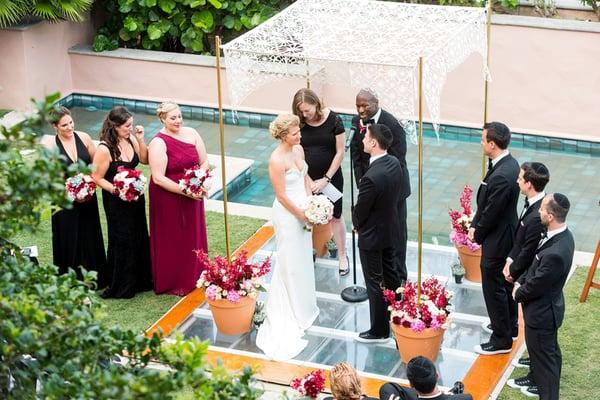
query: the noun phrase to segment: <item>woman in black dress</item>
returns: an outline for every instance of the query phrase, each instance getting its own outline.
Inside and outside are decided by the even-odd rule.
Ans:
[[[300,118],[302,135],[301,144],[305,153],[305,158],[308,165],[308,174],[311,180],[311,190],[315,193],[320,193],[329,182],[341,192],[343,191],[343,179],[341,164],[344,156],[345,130],[341,118],[334,112],[324,107],[320,99],[311,89],[302,88],[295,94],[292,105],[293,113]],[[345,248],[346,236],[345,224],[342,218],[342,197],[334,205],[334,211],[331,223],[334,241],[338,249],[339,263],[339,275],[344,276],[349,273],[348,259]]]
[[[106,286],[106,259],[99,215],[97,198],[95,193],[91,200],[84,202],[74,202],[72,209],[63,209],[52,215],[52,228],[53,262],[59,269],[60,274],[66,273],[70,267],[75,269],[79,278],[83,277],[79,266],[83,266],[87,271],[97,271],[97,284],[100,289]],[[81,161],[87,165],[91,163],[95,151],[95,147],[91,138],[87,133],[74,131],[74,124],[70,111],[62,106],[58,111],[52,114],[51,123],[56,133],[54,137],[50,136],[43,139],[41,144],[51,150],[56,150],[63,156],[62,161],[65,168],[65,180],[69,177],[66,169],[72,164]]]
[[[139,162],[147,164],[148,156],[147,148],[144,142],[144,131],[142,126],[135,126],[135,140],[131,139],[133,124],[133,117],[125,107],[118,106],[113,108],[104,120],[101,135],[101,141],[94,158],[95,171],[92,176],[96,182],[103,190],[103,203],[107,219],[108,233],[108,287],[101,296],[105,298],[133,298],[137,292],[146,291],[152,289],[149,243],[145,209],[145,200],[143,195],[136,201],[129,202],[119,199],[112,182],[119,166],[135,169]]]

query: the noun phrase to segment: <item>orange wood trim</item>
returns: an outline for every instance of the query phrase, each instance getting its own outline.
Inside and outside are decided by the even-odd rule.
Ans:
[[[578,302],[582,303],[586,301],[589,293],[590,288],[600,289],[600,283],[594,282],[593,280],[600,258],[600,241],[598,241],[594,257],[589,269],[587,277]]]
[[[204,290],[197,288],[181,299],[157,321],[145,331],[145,336],[150,337],[156,332],[160,333],[164,337],[168,336],[178,324],[185,320],[195,309],[205,302]],[[263,226],[233,253],[238,254],[243,248],[248,252],[248,256],[252,256],[257,251],[273,236],[274,230],[272,226]]]
[[[471,394],[474,400],[487,400],[509,366],[512,359],[514,358],[524,341],[524,324],[521,306],[519,306],[519,334],[517,340],[513,342],[512,352],[498,355],[479,355],[465,376],[463,381],[465,388],[465,393]]]

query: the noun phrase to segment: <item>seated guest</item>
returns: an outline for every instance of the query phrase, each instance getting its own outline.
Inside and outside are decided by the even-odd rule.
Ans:
[[[361,384],[356,370],[346,362],[342,362],[335,365],[330,372],[330,385],[333,396],[326,397],[324,400],[376,400],[363,394],[362,393]]]
[[[462,391],[462,383],[459,382],[455,383],[452,393],[445,393],[440,390],[437,384],[439,376],[433,362],[422,356],[417,356],[409,361],[407,365],[407,375],[411,388],[406,388],[394,383],[386,383],[380,389],[380,400],[414,400],[424,398],[442,400],[446,399],[459,400],[472,400],[472,396],[468,394],[456,394]]]

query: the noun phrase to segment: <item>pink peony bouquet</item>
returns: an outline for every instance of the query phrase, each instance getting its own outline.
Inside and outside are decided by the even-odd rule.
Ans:
[[[446,329],[450,312],[450,301],[454,295],[451,291],[447,291],[443,285],[434,277],[430,277],[421,284],[420,302],[417,301],[417,284],[407,280],[403,287],[398,288],[396,292],[384,288],[384,296],[391,314],[390,318],[392,323],[411,329],[416,332],[422,332],[425,328],[438,329]],[[396,300],[396,293],[402,293],[402,300]]]
[[[179,180],[178,184],[183,193],[199,198],[205,195],[211,188],[213,177],[210,170],[206,170],[197,165],[193,167],[185,170],[183,178]]]
[[[113,185],[115,189],[115,194],[118,195],[121,200],[129,202],[137,201],[142,194],[143,196],[145,189],[146,179],[140,171],[131,169],[121,166],[117,167],[117,173],[113,179]]]
[[[474,216],[474,212],[471,209],[470,203],[473,190],[470,186],[466,185],[465,186],[459,199],[462,212],[456,210],[450,209],[448,213],[451,219],[452,232],[450,234],[450,238],[453,243],[458,246],[466,246],[473,252],[477,251],[480,247],[480,245],[468,239],[468,231]]]
[[[256,297],[259,291],[264,291],[261,278],[269,272],[271,266],[269,257],[260,264],[249,263],[247,257],[247,252],[243,251],[236,257],[232,258],[230,263],[225,257],[215,256],[212,261],[204,251],[199,251],[197,255],[203,270],[196,284],[197,288],[204,288],[206,297],[211,300],[226,299],[234,303],[239,301],[242,297],[247,296]]]
[[[305,215],[311,224],[316,225],[325,225],[332,219],[333,213],[333,203],[325,195],[320,194],[316,195],[307,196],[306,204],[301,207],[304,211]]]
[[[306,396],[312,399],[316,399],[323,390],[325,385],[325,378],[324,371],[319,369],[311,372],[308,374],[301,378],[294,378],[291,383],[291,387],[297,391],[301,396]]]
[[[89,175],[79,173],[74,176],[68,178],[65,182],[66,194],[70,201],[75,202],[85,202],[91,200],[95,192],[97,185]]]

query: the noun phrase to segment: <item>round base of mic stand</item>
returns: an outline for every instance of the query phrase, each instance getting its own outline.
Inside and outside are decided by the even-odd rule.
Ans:
[[[344,301],[349,302],[360,302],[364,301],[368,299],[367,291],[364,287],[353,285],[342,290],[341,297]]]

